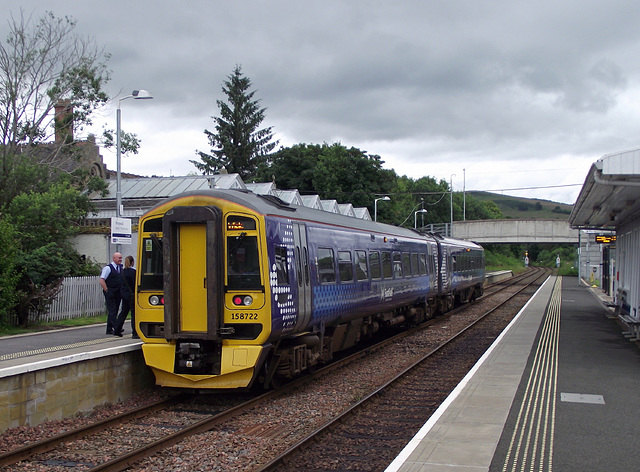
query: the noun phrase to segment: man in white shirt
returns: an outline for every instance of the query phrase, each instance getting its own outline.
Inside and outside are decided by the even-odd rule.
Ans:
[[[120,252],[113,253],[112,262],[104,267],[101,274],[99,282],[103,290],[108,313],[106,334],[111,334],[122,337],[122,331],[116,333],[114,330],[116,326],[117,317],[122,297],[122,286],[124,281],[122,272],[122,256]]]

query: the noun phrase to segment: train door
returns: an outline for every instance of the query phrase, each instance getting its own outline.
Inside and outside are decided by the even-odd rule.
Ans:
[[[293,222],[294,246],[294,259],[296,274],[297,274],[298,302],[297,310],[298,314],[294,332],[298,332],[304,330],[307,326],[311,316],[311,293],[310,278],[309,257],[306,233],[306,228],[304,224]]]
[[[178,227],[178,255],[180,262],[178,269],[178,284],[180,288],[178,305],[179,331],[206,332],[207,328],[207,316],[192,316],[198,313],[206,313],[207,292],[206,287],[206,257],[202,257],[206,252],[206,224],[183,224]]]
[[[222,297],[221,288],[222,280],[221,237],[221,211],[214,207],[175,207],[163,217],[164,291],[165,338],[170,339],[187,339],[191,338],[217,340],[219,336],[219,328],[222,322]]]

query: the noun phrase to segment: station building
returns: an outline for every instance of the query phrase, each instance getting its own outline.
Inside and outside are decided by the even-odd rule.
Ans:
[[[608,286],[603,288],[614,297],[619,314],[629,316],[640,322],[640,148],[631,150],[605,155],[592,164],[569,219],[570,226],[583,230],[580,234],[587,234],[592,252],[594,246],[603,253],[602,263],[603,279]],[[586,272],[593,269],[587,264],[581,264],[581,277],[588,279]],[[591,257],[581,244],[580,259]]]

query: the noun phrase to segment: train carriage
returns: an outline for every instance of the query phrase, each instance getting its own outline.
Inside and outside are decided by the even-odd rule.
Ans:
[[[469,258],[468,253],[482,251],[478,245],[447,240],[406,229],[288,204],[276,198],[238,190],[208,190],[183,194],[161,203],[141,217],[136,323],[142,339],[145,360],[152,369],[160,386],[191,388],[242,388],[257,383],[267,387],[320,363],[328,362],[336,352],[349,347],[378,330],[401,323],[417,323],[457,301],[468,301],[483,283],[465,273],[449,274],[448,268],[462,268],[461,261]]]

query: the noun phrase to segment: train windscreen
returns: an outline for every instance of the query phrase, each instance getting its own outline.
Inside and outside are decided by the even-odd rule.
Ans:
[[[228,284],[227,288],[232,290],[243,289],[254,289],[259,290],[262,288],[260,276],[260,270],[258,246],[257,236],[248,236],[243,232],[240,236],[229,236],[227,239],[227,268]]]

